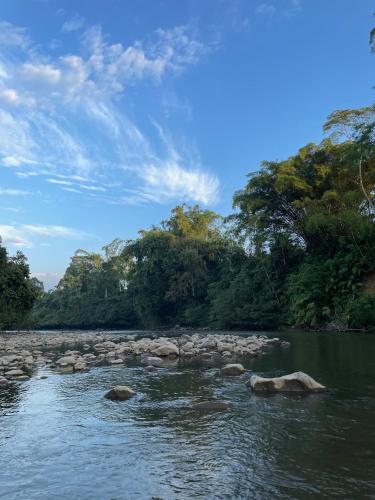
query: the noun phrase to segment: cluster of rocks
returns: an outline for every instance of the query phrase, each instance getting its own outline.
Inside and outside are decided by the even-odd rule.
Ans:
[[[293,394],[323,392],[327,389],[310,376],[302,372],[294,372],[294,373],[286,375],[280,377],[268,378],[252,375],[250,379],[246,383],[255,393],[262,394],[280,393]],[[233,405],[230,401],[214,400],[209,401],[204,401],[193,403],[192,408],[195,410],[204,412],[211,411],[224,411],[232,409]],[[105,394],[105,398],[114,401],[124,401],[129,399],[136,395],[136,392],[128,386],[115,386]],[[245,373],[246,371],[242,364],[236,363],[234,364],[228,364],[221,368],[221,374],[229,376],[239,376]]]
[[[8,380],[27,380],[35,368],[45,366],[56,369],[62,372],[80,372],[88,369],[93,365],[102,364],[114,366],[122,366],[129,357],[140,357],[141,362],[145,365],[145,370],[150,371],[163,366],[179,358],[186,359],[198,358],[204,360],[220,358],[230,361],[240,358],[257,356],[268,347],[280,343],[279,339],[258,335],[252,335],[247,337],[229,334],[211,334],[203,333],[183,334],[178,337],[163,337],[153,338],[147,337],[137,340],[113,334],[106,334],[94,332],[73,332],[69,333],[33,333],[0,335],[0,385],[5,385]],[[227,370],[238,371],[238,364]],[[79,343],[80,349],[76,350]],[[63,347],[65,352],[61,353]]]
[[[5,386],[14,380],[20,381],[29,379],[35,368],[47,366],[63,372],[73,373],[88,370],[91,366],[99,364],[115,366],[122,366],[129,357],[139,357],[146,371],[153,371],[179,359],[222,360],[227,362],[221,369],[223,376],[241,376],[247,371],[238,361],[243,358],[257,356],[267,348],[278,344],[287,349],[290,343],[260,335],[252,335],[247,337],[229,334],[219,334],[201,333],[183,334],[178,337],[141,338],[137,340],[115,334],[108,334],[93,332],[63,332],[51,334],[35,333],[0,335],[0,387]],[[274,378],[264,378],[254,375],[246,382],[255,393],[266,393],[281,392],[292,393],[325,391],[325,387],[303,372],[297,372],[292,374]],[[126,386],[116,386],[105,395],[110,400],[125,400],[134,396],[136,392]],[[195,404],[198,411],[231,409],[231,403],[223,401],[209,401]]]

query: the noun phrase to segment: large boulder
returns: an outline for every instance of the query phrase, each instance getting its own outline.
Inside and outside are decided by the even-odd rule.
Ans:
[[[134,396],[136,393],[130,388],[126,386],[115,386],[109,391],[105,394],[105,398],[112,400],[121,400],[119,401],[127,400]]]
[[[265,378],[254,375],[250,378],[249,385],[254,392],[262,393],[285,392],[290,393],[313,392],[323,392],[326,388],[311,377],[303,372],[296,372],[284,376],[272,378]]]
[[[163,344],[158,347],[153,351],[156,356],[162,356],[160,357],[173,355],[178,356],[179,354],[179,350],[177,346],[172,343],[168,342],[164,344]]]
[[[221,371],[223,375],[233,376],[237,376],[242,374],[246,371],[242,364],[226,364],[221,370]]]

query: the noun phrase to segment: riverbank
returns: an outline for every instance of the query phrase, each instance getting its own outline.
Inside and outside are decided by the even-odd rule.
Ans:
[[[193,332],[167,337],[138,331],[121,333],[88,331],[90,332],[33,332],[9,333],[0,335],[0,385],[7,385],[11,380],[21,381],[29,379],[38,368],[45,366],[63,372],[79,372],[88,370],[93,366],[101,365],[124,366],[127,360],[134,358],[154,368],[182,359],[187,360],[222,360],[227,362],[244,358],[250,358],[258,356],[270,347],[280,343],[287,348],[289,343],[281,343],[278,338],[252,334],[244,336],[222,333]]]

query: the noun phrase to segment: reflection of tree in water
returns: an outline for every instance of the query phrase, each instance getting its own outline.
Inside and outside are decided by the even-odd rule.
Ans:
[[[185,369],[180,371],[157,373],[156,376],[152,375],[147,378],[142,385],[142,389],[145,394],[145,398],[135,409],[135,418],[140,421],[148,425],[152,423],[171,428],[175,428],[180,433],[195,431],[197,430],[196,413],[191,411],[191,400],[212,400],[216,382],[214,374],[210,371],[199,369]]]
[[[14,383],[7,386],[0,388],[0,417],[5,415],[11,412],[14,412],[18,407],[20,403],[22,394],[20,388],[21,387],[17,384]]]

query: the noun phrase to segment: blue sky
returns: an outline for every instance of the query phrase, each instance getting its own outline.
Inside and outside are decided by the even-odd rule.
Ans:
[[[373,102],[375,58],[370,54],[368,42],[375,6],[372,0],[96,0],[59,1],[51,0],[0,0],[0,234],[10,253],[20,249],[28,256],[32,272],[49,286],[57,282],[76,249],[98,250],[114,238],[134,238],[139,229],[148,227],[167,217],[171,208],[180,202],[197,203],[225,214],[230,213],[232,193],[244,185],[247,173],[258,169],[261,160],[285,159],[305,143],[322,139],[322,123],[332,110],[366,105]]]

